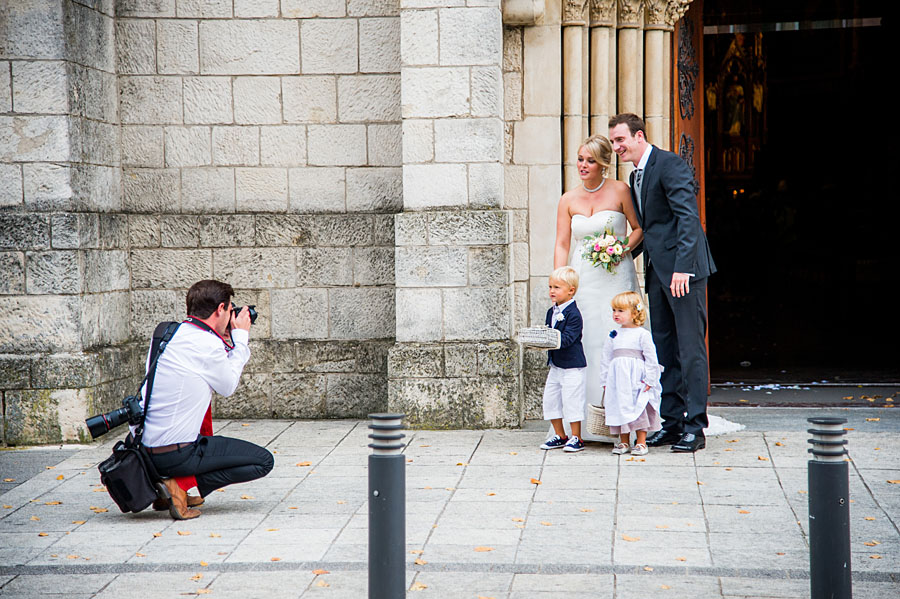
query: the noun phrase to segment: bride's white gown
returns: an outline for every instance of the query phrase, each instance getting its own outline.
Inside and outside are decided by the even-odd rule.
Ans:
[[[572,235],[570,265],[579,273],[579,285],[574,299],[582,315],[584,324],[582,342],[587,362],[586,398],[588,404],[599,405],[603,394],[603,386],[598,375],[603,346],[611,330],[619,327],[612,319],[611,299],[617,294],[626,291],[640,291],[634,264],[630,254],[617,266],[614,274],[601,267],[596,267],[582,257],[584,237],[610,228],[616,236],[627,236],[627,221],[623,213],[610,210],[602,210],[588,217],[578,214],[572,217],[571,225]],[[744,427],[718,417],[709,415],[710,427],[704,430],[707,435],[714,435],[737,430]],[[586,431],[587,405],[582,423],[582,438],[587,441],[618,442],[617,438],[593,435]],[[566,422],[566,434],[571,434]],[[649,319],[645,326],[649,329]]]

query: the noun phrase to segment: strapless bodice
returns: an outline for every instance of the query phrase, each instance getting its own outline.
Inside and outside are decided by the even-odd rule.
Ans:
[[[582,240],[585,236],[604,231],[607,227],[612,229],[614,235],[619,236],[625,236],[627,232],[626,227],[627,222],[624,214],[620,212],[612,210],[602,210],[593,214],[589,217],[579,214],[573,215],[571,221],[571,225],[573,237],[577,240]]]

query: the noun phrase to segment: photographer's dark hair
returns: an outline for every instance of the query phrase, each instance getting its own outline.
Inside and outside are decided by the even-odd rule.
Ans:
[[[192,285],[188,291],[186,301],[187,315],[206,319],[223,303],[229,308],[231,299],[234,294],[234,290],[230,284],[214,280],[201,280]]]
[[[634,136],[639,131],[643,132],[646,139],[645,124],[641,118],[635,114],[631,113],[621,113],[610,118],[608,126],[611,129],[623,123],[627,125],[632,136]]]

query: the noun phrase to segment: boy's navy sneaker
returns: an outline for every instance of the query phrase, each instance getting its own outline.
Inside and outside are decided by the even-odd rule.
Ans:
[[[540,445],[540,448],[546,450],[561,448],[565,446],[567,442],[568,438],[564,439],[558,436],[559,435],[555,435]]]
[[[564,450],[566,452],[577,452],[583,450],[585,447],[584,442],[578,437],[573,435],[565,445]]]

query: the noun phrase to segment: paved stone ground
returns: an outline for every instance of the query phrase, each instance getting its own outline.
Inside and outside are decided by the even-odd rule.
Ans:
[[[658,597],[808,597],[807,416],[839,414],[849,419],[852,554],[855,598],[885,598],[900,595],[900,485],[887,482],[900,478],[900,411],[882,408],[856,409],[714,408],[710,411],[746,425],[746,430],[709,440],[707,449],[689,456],[654,449],[646,458],[613,457],[607,445],[591,444],[581,454],[539,451],[547,427],[538,422],[516,431],[409,431],[407,453],[407,577],[409,597],[535,599],[563,597],[629,598]],[[265,479],[212,494],[197,521],[174,522],[164,513],[121,514],[100,486],[95,465],[108,455],[113,440],[74,449],[0,451],[2,478],[18,463],[30,462],[32,470],[0,497],[0,597],[176,597],[199,594],[215,597],[327,597],[361,599],[367,597],[367,429],[365,421],[271,421],[217,421],[217,432],[263,444],[275,453],[276,469]],[[46,455],[47,461],[38,465],[34,456]]]

